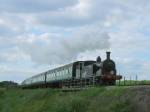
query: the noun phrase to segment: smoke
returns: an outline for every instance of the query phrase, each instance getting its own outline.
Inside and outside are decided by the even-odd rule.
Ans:
[[[75,61],[80,54],[89,51],[87,52],[92,52],[98,50],[106,49],[110,47],[109,38],[110,38],[107,33],[105,33],[99,32],[101,31],[97,29],[89,30],[82,29],[82,30],[72,33],[72,37],[56,37],[49,35],[42,35],[39,37],[33,36],[29,38],[31,40],[28,40],[22,41],[26,43],[21,43],[21,48],[23,48],[24,52],[29,55],[32,61],[39,64],[59,64],[66,63],[71,61]]]

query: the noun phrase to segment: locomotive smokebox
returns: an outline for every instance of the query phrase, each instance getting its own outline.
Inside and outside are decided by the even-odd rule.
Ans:
[[[106,52],[106,56],[107,60],[110,60],[110,56],[111,52]]]

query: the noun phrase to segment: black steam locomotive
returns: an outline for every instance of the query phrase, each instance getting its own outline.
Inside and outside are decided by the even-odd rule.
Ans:
[[[107,57],[106,60],[102,61],[101,60],[100,56],[98,57],[96,61],[78,61],[68,64],[64,66],[59,67],[39,74],[25,80],[21,84],[23,88],[29,88],[44,87],[61,88],[65,85],[64,84],[63,82],[67,81],[70,83],[74,80],[77,82],[83,80],[88,80],[92,77],[94,77],[96,80],[95,84],[98,85],[115,85],[116,81],[122,78],[122,76],[116,74],[116,66],[114,61],[110,59],[110,52],[106,52]],[[69,87],[69,84],[68,85]]]

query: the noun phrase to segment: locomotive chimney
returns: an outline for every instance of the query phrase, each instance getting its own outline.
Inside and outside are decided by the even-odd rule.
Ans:
[[[110,60],[110,53],[112,52],[106,52],[107,58],[107,60]]]

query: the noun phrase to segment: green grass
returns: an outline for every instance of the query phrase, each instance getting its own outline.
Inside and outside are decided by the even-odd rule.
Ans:
[[[126,86],[131,85],[150,85],[150,80],[143,80],[139,81],[131,80],[127,80],[123,81],[124,80],[120,81],[120,85],[128,85]],[[118,80],[116,84],[119,85],[119,81]]]
[[[134,106],[136,106],[131,103],[131,99],[134,95],[134,93],[129,93],[131,94],[125,97],[124,96],[127,90],[127,87],[98,87],[96,88],[92,88],[88,90],[76,92],[63,92],[59,90],[49,89],[37,89],[31,90],[11,89],[0,89],[0,112],[134,112]]]

